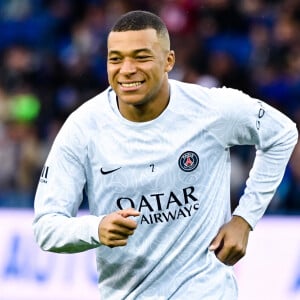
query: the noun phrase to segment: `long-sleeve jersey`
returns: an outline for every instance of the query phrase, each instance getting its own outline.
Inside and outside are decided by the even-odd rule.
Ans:
[[[272,107],[237,90],[226,88],[206,88],[169,79],[170,91],[170,101],[165,110],[155,119],[147,122],[133,122],[126,119],[119,112],[114,91],[109,88],[84,104],[71,114],[62,127],[54,142],[42,172],[36,194],[34,230],[38,243],[44,250],[57,252],[72,253],[96,248],[100,295],[101,299],[176,300],[232,300],[237,299],[237,286],[232,267],[223,264],[208,247],[222,225],[231,219],[230,197],[230,147],[236,145],[252,145],[256,147],[256,155],[244,192],[233,214],[242,216],[253,229],[264,213],[283,176],[286,165],[296,142],[298,133],[295,124],[287,117]],[[98,226],[105,215],[131,206],[142,213],[137,219],[138,226],[125,247],[110,248],[100,243],[98,235]],[[90,215],[76,216],[83,197],[83,193],[88,197]]]

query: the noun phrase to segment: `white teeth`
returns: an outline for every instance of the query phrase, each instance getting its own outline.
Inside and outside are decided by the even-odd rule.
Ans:
[[[122,83],[121,85],[124,87],[136,87],[142,84],[141,82],[133,82],[131,83]]]

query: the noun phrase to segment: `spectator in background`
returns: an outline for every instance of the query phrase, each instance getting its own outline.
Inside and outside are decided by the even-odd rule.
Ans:
[[[298,143],[291,158],[290,171],[290,178],[289,182],[288,191],[285,197],[286,200],[284,205],[285,207],[285,212],[299,212],[300,210],[300,144]]]
[[[1,71],[2,87],[0,95],[0,100],[2,111],[0,116],[1,132],[1,146],[0,153],[1,163],[0,186],[0,206],[5,205],[21,207],[25,207],[32,206],[32,201],[34,193],[34,187],[37,183],[37,178],[43,158],[41,154],[41,142],[39,139],[36,121],[39,115],[41,105],[40,100],[35,93],[32,87],[37,81],[38,77],[38,71],[35,57],[33,52],[28,48],[21,45],[16,45],[7,48],[3,55],[3,67]]]
[[[39,103],[37,98],[31,94],[28,93],[16,95],[8,99],[9,109],[9,113],[5,119],[0,120],[1,129],[0,138],[0,158],[1,162],[0,175],[0,206],[5,205],[20,207],[28,207],[33,205],[34,187],[37,183],[37,179],[43,159],[42,152],[41,143],[38,137],[37,130],[34,120],[37,116],[39,112]]]
[[[300,210],[300,167],[299,169],[300,163],[300,143],[298,143],[295,148],[290,161],[289,167],[286,172],[281,185],[276,194],[271,204],[269,209],[270,213],[277,213],[291,215],[295,214],[299,214]]]

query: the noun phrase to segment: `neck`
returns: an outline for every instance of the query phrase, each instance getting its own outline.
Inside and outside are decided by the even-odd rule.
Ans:
[[[169,102],[169,100],[160,102],[159,108],[157,104],[156,102],[153,108],[150,103],[138,105],[130,105],[132,106],[126,108],[126,110],[122,110],[121,105],[122,107],[122,103],[119,103],[118,99],[117,99],[119,110],[123,117],[131,121],[136,122],[145,122],[150,121],[156,118],[164,111],[167,106]]]

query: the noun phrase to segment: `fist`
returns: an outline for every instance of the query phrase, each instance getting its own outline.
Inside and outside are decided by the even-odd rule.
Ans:
[[[99,239],[101,243],[112,248],[114,247],[123,246],[127,245],[127,243],[129,236],[133,235],[135,230],[137,227],[137,222],[127,217],[134,216],[138,216],[141,214],[132,208],[130,208],[114,212],[105,216],[102,220],[99,225],[98,230]]]

